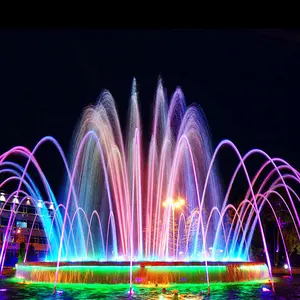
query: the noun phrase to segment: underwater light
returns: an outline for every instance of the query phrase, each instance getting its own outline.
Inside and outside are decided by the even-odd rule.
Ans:
[[[229,260],[229,259],[225,257],[223,258],[222,259],[223,262],[228,262]]]
[[[129,295],[134,295],[135,293],[132,287],[130,287],[129,291],[126,293]]]

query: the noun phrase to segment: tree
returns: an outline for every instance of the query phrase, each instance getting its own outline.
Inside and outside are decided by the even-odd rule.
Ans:
[[[268,196],[269,200],[272,204],[274,210],[282,232],[287,251],[289,257],[295,252],[300,256],[300,241],[290,215],[287,209],[278,196]],[[276,239],[274,240],[276,244],[273,246],[274,250],[278,248],[278,245],[282,245],[281,235],[276,221],[273,212],[269,209],[263,209],[263,217],[262,221],[265,233],[267,233],[268,229],[272,228],[276,230]],[[279,250],[281,254],[284,248],[280,246],[278,251],[276,251],[274,262],[275,266],[279,265],[280,261],[279,261]],[[282,197],[288,198],[283,192]],[[286,257],[284,255],[282,258]]]
[[[283,228],[283,234],[287,249],[289,257],[296,251],[298,256],[299,254],[300,256],[300,241],[297,234],[296,230],[294,226],[285,226],[287,227]]]
[[[23,263],[25,255],[26,247],[25,242],[21,242],[20,245],[19,249],[18,264]]]

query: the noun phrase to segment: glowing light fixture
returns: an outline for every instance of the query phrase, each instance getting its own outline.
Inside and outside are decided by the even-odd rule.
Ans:
[[[168,205],[173,204],[173,199],[172,198],[168,198],[166,202],[168,203],[166,204],[170,204]]]
[[[49,209],[52,210],[54,209],[54,206],[52,201],[49,206]]]
[[[38,200],[37,208],[38,206],[38,208],[42,208],[43,204],[42,205],[42,200]]]
[[[13,203],[18,204],[19,204],[19,201],[16,195],[15,195],[13,199]]]
[[[135,292],[131,286],[129,290],[127,293],[129,295],[134,295],[135,293]]]
[[[284,264],[284,269],[288,269],[288,265],[286,264]]]
[[[175,208],[179,208],[180,207],[180,203],[179,202],[175,202],[174,205]]]
[[[185,200],[182,198],[178,198],[178,201],[180,205],[181,206],[185,205]]]
[[[30,198],[28,196],[26,203],[28,205],[30,205]]]
[[[180,208],[185,205],[185,200],[181,198],[179,198],[175,201],[171,198],[167,198],[167,200],[162,202],[162,206],[165,207],[171,206],[174,209]]]
[[[0,197],[0,201],[3,202],[7,201],[6,200],[4,193],[1,193]]]
[[[230,260],[226,257],[225,257],[221,259],[223,260],[221,261],[226,262]]]

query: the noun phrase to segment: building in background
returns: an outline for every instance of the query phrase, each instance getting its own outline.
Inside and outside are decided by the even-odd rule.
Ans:
[[[30,236],[30,239],[27,256],[27,261],[35,261],[42,260],[45,258],[48,248],[47,239],[44,231],[43,226],[38,214],[39,205],[43,205],[40,199],[38,202],[37,209],[33,204],[33,200],[29,197],[20,205],[18,197],[14,196],[7,201],[9,195],[2,192],[1,191],[0,196],[0,247],[2,250],[5,235],[8,228],[9,220],[10,216],[15,216],[15,219],[11,227],[11,234],[9,238],[5,264],[7,266],[12,266],[16,264],[19,256],[20,245],[23,241],[26,245]],[[53,218],[53,204],[50,204],[48,208],[49,216]],[[14,202],[15,204],[15,212],[12,211]]]

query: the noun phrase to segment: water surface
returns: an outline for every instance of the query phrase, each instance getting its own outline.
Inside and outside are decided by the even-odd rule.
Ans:
[[[0,282],[0,299],[87,299],[136,299],[134,300],[142,299],[157,300],[170,299],[214,299],[212,300],[226,299],[300,299],[300,275],[292,278],[276,278],[276,294],[274,295],[270,292],[264,292],[262,287],[270,288],[270,284],[261,282],[253,282],[233,284],[227,284],[219,283],[211,285],[211,294],[209,298],[206,294],[206,285],[202,284],[178,284],[174,285],[153,287],[138,286],[134,287],[136,294],[131,297],[126,294],[130,286],[123,284],[110,285],[104,284],[62,284],[58,286],[58,293],[53,296],[53,285],[41,283],[25,283],[12,279],[2,279]],[[174,294],[174,290],[178,290],[178,294],[177,298]],[[163,287],[166,287],[166,293],[161,292]]]

